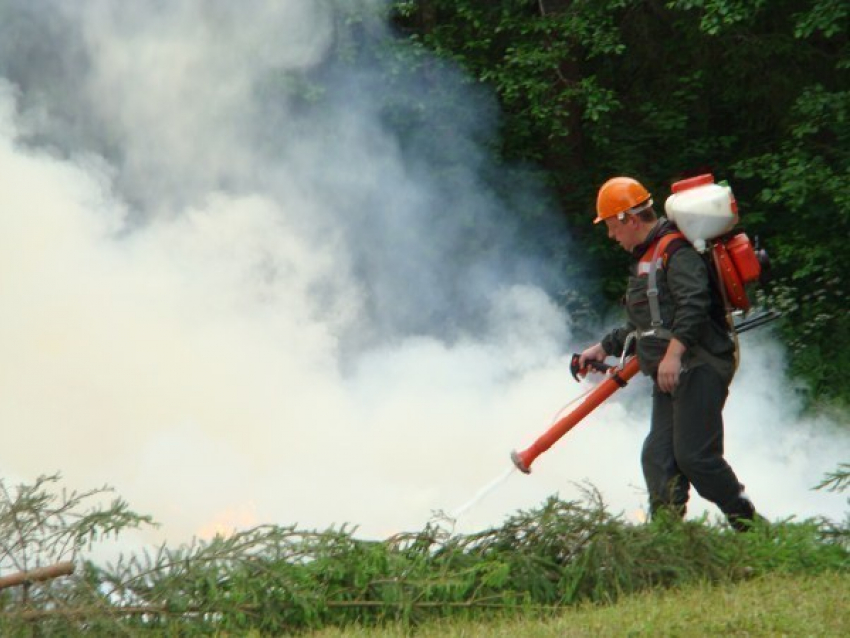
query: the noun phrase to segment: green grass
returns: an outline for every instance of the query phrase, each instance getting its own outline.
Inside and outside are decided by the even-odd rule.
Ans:
[[[473,637],[511,638],[519,636],[534,638],[577,636],[850,636],[850,574],[830,572],[814,576],[771,574],[742,583],[700,584],[668,590],[660,590],[629,596],[612,605],[586,604],[558,611],[546,618],[514,616],[475,621],[458,619],[428,622],[413,631],[406,627],[326,629],[309,635],[313,638],[364,637],[387,638],[413,635],[422,638]]]

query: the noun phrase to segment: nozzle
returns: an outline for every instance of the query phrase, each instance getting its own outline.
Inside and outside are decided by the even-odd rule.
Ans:
[[[517,451],[512,451],[510,456],[512,461],[517,468],[522,472],[526,474],[530,474],[530,467],[525,463],[520,455]]]

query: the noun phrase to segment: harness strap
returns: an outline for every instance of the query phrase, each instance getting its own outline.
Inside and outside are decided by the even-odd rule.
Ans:
[[[666,249],[673,240],[684,238],[683,234],[679,232],[674,232],[663,236],[655,242],[654,248],[649,266],[647,292],[651,321],[651,325],[654,330],[661,330],[662,322],[659,300],[658,301],[657,273],[659,257],[663,255],[663,264],[666,268]]]
[[[665,340],[670,340],[673,336],[672,331],[666,328],[661,327],[657,327],[648,330],[638,331],[636,337],[640,339],[647,337],[656,337]]]

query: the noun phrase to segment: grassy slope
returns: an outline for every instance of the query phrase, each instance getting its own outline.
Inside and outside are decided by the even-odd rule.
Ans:
[[[673,591],[657,591],[622,599],[618,604],[607,606],[585,606],[566,610],[552,618],[519,620],[512,618],[487,622],[448,621],[423,625],[413,634],[422,638],[466,637],[475,636],[498,637],[629,636],[850,636],[850,574],[831,573],[815,576],[789,576],[777,574],[736,585],[699,586]],[[383,638],[411,635],[411,631],[396,627],[381,630],[371,629],[324,630],[311,635],[315,638],[325,638],[365,636]]]

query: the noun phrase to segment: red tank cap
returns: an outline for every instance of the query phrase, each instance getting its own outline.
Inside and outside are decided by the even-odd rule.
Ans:
[[[671,189],[672,193],[676,193],[703,185],[714,183],[714,178],[712,174],[704,174],[678,181],[671,185]]]

